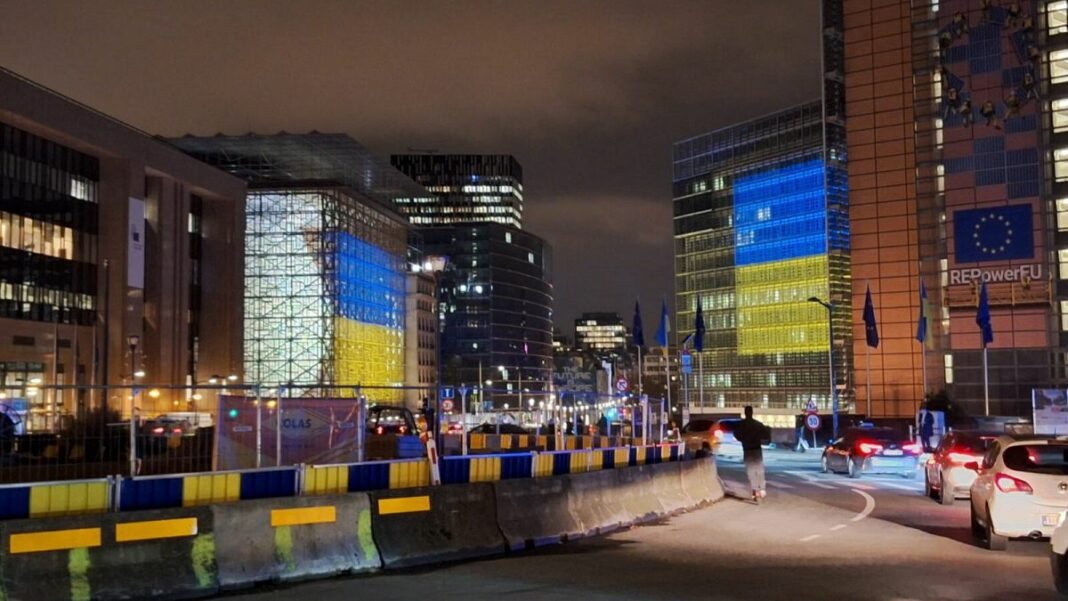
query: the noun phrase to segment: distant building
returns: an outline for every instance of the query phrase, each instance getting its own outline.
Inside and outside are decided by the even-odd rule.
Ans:
[[[419,247],[425,254],[447,258],[444,268],[436,274],[438,283],[438,308],[443,384],[472,386],[477,382],[491,380],[492,402],[497,406],[517,407],[520,388],[533,392],[535,400],[545,400],[552,369],[552,322],[553,290],[551,282],[551,248],[545,241],[531,233],[496,224],[483,223],[452,227],[421,228],[417,233]]]
[[[405,353],[408,265],[408,223],[393,207],[394,198],[424,195],[424,190],[346,135],[314,133],[177,138],[170,142],[195,157],[248,181],[245,242],[245,367],[249,380],[268,385],[291,384],[294,394],[350,395],[358,384],[371,401],[399,403],[405,399],[400,390],[390,389],[405,384]],[[336,389],[316,389],[311,386],[341,386]]]
[[[571,351],[573,347],[570,338],[560,332],[558,328],[554,327],[552,339],[553,349],[554,353],[566,353]]]
[[[522,229],[523,199],[522,168],[516,159],[509,155],[461,155],[409,154],[391,156],[393,166],[427,189],[431,194],[401,196],[394,199],[399,211],[408,217],[415,227],[440,226],[474,223],[495,223]]]
[[[575,320],[575,339],[577,348],[605,355],[622,353],[626,350],[627,340],[627,329],[618,313],[584,313]]]
[[[418,409],[423,398],[435,398],[437,385],[439,350],[436,293],[436,280],[433,274],[420,271],[407,275],[405,342],[405,381],[408,386],[419,387],[405,390],[405,405],[410,409]]]
[[[213,374],[240,378],[242,353],[241,286],[244,182],[187,156],[147,134],[0,68],[0,331],[0,399],[18,413],[27,430],[53,429],[64,419],[107,404],[108,409],[130,413],[129,390],[102,392],[68,388],[58,392],[48,386],[160,384],[160,394],[142,395],[137,404],[145,415],[210,406],[207,400],[198,407],[191,388],[179,391],[168,388],[209,379]]]

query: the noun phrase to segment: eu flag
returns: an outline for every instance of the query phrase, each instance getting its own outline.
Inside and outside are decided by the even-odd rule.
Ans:
[[[640,306],[639,301],[636,300],[632,325],[632,328],[634,344],[640,347],[644,347],[645,345],[642,323]]]
[[[694,347],[698,352],[702,352],[704,348],[703,340],[706,329],[703,317],[703,313],[700,296],[697,299],[697,310],[695,320],[695,328]]]
[[[958,211],[953,214],[954,228],[955,262],[964,263],[1018,259],[1029,259],[1034,257],[1033,221],[1032,207],[1029,203],[991,208]]]
[[[866,341],[868,346],[873,348],[877,348],[879,343],[879,337],[874,308],[870,288],[868,287],[866,293],[866,297],[863,312],[863,319],[865,326]]]
[[[667,352],[668,342],[668,337],[671,329],[670,324],[670,320],[668,310],[666,303],[666,297],[662,301],[662,309],[659,327],[657,333],[657,343],[663,348],[665,353]]]
[[[928,300],[927,291],[924,283],[921,279],[920,286],[920,290],[919,317],[917,326],[916,337],[917,341],[923,344],[926,342],[928,334]]]
[[[976,318],[976,322],[980,329],[982,341],[984,347],[990,344],[994,341],[994,336],[991,321],[991,317],[986,283],[982,282],[980,289],[979,300]]]

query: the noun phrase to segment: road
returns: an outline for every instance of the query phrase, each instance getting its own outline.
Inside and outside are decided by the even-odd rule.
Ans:
[[[245,601],[275,601],[300,597],[324,601],[337,601],[362,598],[408,600],[422,596],[439,600],[658,600],[855,600],[859,601],[956,600],[1055,600],[1045,542],[1013,542],[1007,552],[990,552],[974,546],[970,540],[967,500],[945,508],[922,496],[922,480],[909,481],[899,477],[865,477],[858,480],[818,472],[815,453],[769,452],[769,496],[761,505],[731,497],[711,507],[609,535],[501,558],[371,576],[343,578],[255,591],[232,596]],[[739,494],[747,488],[739,461],[723,457],[718,465],[730,493]]]

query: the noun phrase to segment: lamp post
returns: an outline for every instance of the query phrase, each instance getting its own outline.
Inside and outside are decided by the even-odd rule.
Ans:
[[[828,320],[828,347],[830,391],[832,402],[832,437],[837,440],[839,420],[838,417],[839,404],[835,379],[835,372],[833,350],[833,311],[835,306],[833,302],[826,302],[814,296],[807,299],[810,302],[817,303],[822,306],[827,310]]]

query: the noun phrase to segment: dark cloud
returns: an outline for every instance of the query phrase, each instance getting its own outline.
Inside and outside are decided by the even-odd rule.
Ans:
[[[320,130],[348,133],[383,155],[413,147],[452,152],[511,152],[524,164],[528,228],[554,244],[558,322],[566,332],[580,311],[614,310],[629,317],[634,297],[641,296],[652,319],[659,296],[672,293],[670,157],[672,142],[813,98],[819,93],[819,5],[815,0],[604,2],[545,1],[455,2],[196,1],[178,2],[6,2],[0,29],[0,64],[147,131],[166,135]]]

